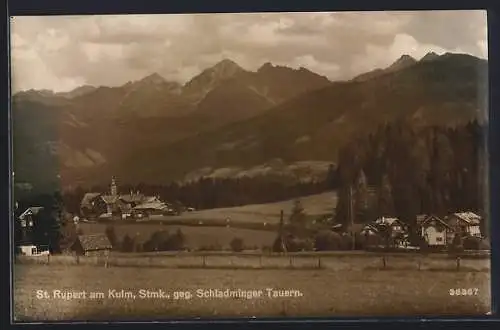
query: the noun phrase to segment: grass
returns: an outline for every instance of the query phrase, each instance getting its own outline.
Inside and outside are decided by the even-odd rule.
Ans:
[[[275,224],[279,222],[280,218],[280,211],[283,210],[286,219],[290,215],[293,205],[293,200],[289,200],[273,203],[246,205],[237,207],[219,208],[215,209],[203,210],[192,212],[186,212],[179,216],[169,217],[158,217],[159,220],[168,220],[169,218],[177,220],[224,220],[229,219],[231,223],[261,223],[265,222],[271,224]],[[313,216],[318,216],[332,213],[336,206],[337,200],[337,194],[334,192],[328,192],[326,193],[318,194],[299,198],[307,214]]]
[[[179,216],[151,216],[149,221],[132,223],[120,222],[115,223],[115,230],[120,240],[126,235],[137,237],[138,241],[142,243],[149,239],[152,233],[161,230],[167,230],[171,232],[181,229],[187,238],[189,247],[195,249],[205,246],[219,245],[223,247],[228,247],[231,240],[237,237],[242,238],[246,247],[255,247],[272,246],[275,239],[281,211],[282,209],[286,220],[293,206],[293,200],[275,203],[248,205],[238,207],[224,208],[186,212]],[[331,192],[300,198],[308,216],[315,217],[331,213],[336,204],[336,194]],[[85,234],[103,233],[108,223],[81,223],[80,226]]]
[[[228,248],[230,241],[236,237],[239,237],[243,239],[245,246],[254,247],[271,246],[276,238],[276,232],[228,227],[210,227],[202,226],[198,227],[192,226],[166,225],[154,224],[125,224],[115,225],[115,231],[119,240],[122,240],[125,235],[136,237],[138,242],[143,243],[149,239],[152,233],[162,230],[166,230],[174,234],[180,228],[185,235],[186,239],[186,245],[193,249],[196,249],[205,246],[211,246],[218,245]],[[100,233],[104,233],[107,225],[100,223],[82,223],[80,226],[83,230],[85,234]]]
[[[485,272],[468,272],[396,270],[387,271],[375,270],[279,270],[189,269],[129,268],[107,268],[83,266],[35,265],[16,265],[14,269],[14,314],[17,321],[64,320],[156,320],[170,318],[199,317],[214,317],[345,316],[387,316],[482,315],[490,311],[490,274]],[[136,296],[140,289],[156,290],[161,289],[172,295],[174,291],[191,293],[193,297],[187,300],[159,299],[113,299],[109,298],[93,300],[36,299],[36,290],[46,290],[51,293],[55,289],[97,291],[107,293],[111,289],[132,291]],[[298,290],[302,293],[302,297],[244,299],[230,298],[222,299],[196,298],[196,289],[219,289],[264,290],[268,288]],[[449,290],[455,288],[478,288],[477,296],[449,296]]]

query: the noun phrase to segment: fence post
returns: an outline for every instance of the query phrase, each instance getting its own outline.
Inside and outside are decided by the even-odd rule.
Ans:
[[[293,265],[293,261],[292,256],[289,256],[289,265],[292,269]]]
[[[460,256],[457,256],[456,261],[456,270],[459,271],[460,269],[460,264],[461,260]]]
[[[321,261],[321,257],[318,257],[318,268],[322,269],[320,268],[322,268]]]
[[[50,264],[50,254],[48,254],[47,257],[47,264]]]
[[[386,267],[387,263],[386,259],[386,255],[384,254],[382,258],[383,266],[384,270]]]

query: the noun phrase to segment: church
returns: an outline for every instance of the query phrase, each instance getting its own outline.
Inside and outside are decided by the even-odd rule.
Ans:
[[[85,217],[95,217],[104,218],[108,217],[119,216],[124,219],[132,216],[136,214],[146,215],[155,214],[162,214],[170,212],[170,206],[160,200],[158,196],[146,196],[142,193],[130,191],[128,194],[119,194],[116,179],[113,177],[111,181],[109,192],[104,194],[93,192],[86,193],[83,198],[81,204],[81,214]]]

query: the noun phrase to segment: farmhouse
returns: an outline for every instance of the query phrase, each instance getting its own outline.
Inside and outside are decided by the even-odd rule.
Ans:
[[[92,256],[107,256],[111,250],[112,246],[108,238],[105,234],[94,234],[90,235],[79,235],[77,239],[73,244],[72,249],[77,255]]]
[[[450,215],[447,219],[447,223],[455,232],[455,233],[461,237],[466,236],[472,236],[481,237],[480,225],[481,221],[481,217],[473,212],[459,212]]]
[[[390,228],[393,235],[402,234],[406,232],[406,224],[397,218],[380,217],[373,224],[374,226],[378,228],[381,226],[387,226]]]
[[[103,198],[101,193],[86,193],[83,198],[80,205],[80,211],[83,216],[88,217],[96,217],[103,213],[107,212],[107,205]]]
[[[434,215],[429,215],[422,220],[419,225],[421,229],[421,234],[424,239],[429,246],[446,246],[452,242],[453,236],[453,229],[444,221],[438,217]]]

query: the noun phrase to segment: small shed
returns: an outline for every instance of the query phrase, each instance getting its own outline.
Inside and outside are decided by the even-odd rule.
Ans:
[[[72,247],[72,249],[77,255],[92,256],[107,256],[112,249],[112,245],[108,238],[105,234],[91,234],[89,235],[79,235]]]

